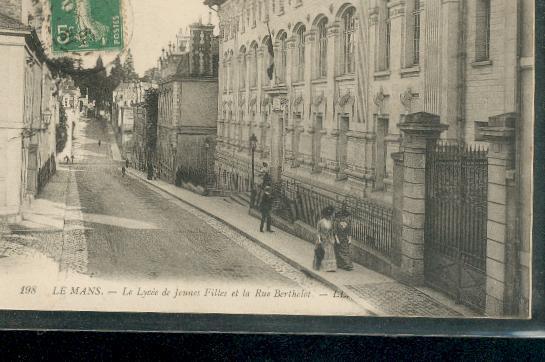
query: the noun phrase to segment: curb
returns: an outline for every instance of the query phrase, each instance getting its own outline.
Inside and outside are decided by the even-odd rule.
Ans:
[[[221,222],[233,230],[241,234],[261,247],[270,252],[301,272],[334,290],[340,291],[349,297],[350,300],[362,308],[372,316],[377,316],[385,314],[374,306],[362,302],[360,298],[347,288],[339,286],[323,277],[310,268],[306,267],[283,254],[256,238],[250,235],[243,230],[194,204],[189,202],[151,182],[145,178],[141,177],[132,170],[128,168],[127,175],[142,181],[156,189],[173,197],[180,201]]]

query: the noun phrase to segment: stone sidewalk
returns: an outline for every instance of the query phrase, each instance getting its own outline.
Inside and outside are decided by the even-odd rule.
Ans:
[[[353,271],[346,271],[340,270],[334,273],[312,270],[312,264],[314,247],[311,243],[278,229],[273,233],[259,233],[259,220],[248,214],[248,209],[223,197],[205,197],[177,187],[160,180],[147,180],[146,174],[129,168],[128,175],[140,179],[158,192],[164,192],[221,221],[306,274],[325,284],[331,288],[349,297],[359,305],[374,314],[381,316],[461,317],[478,317],[471,310],[455,303],[447,297],[428,288],[417,288],[400,283],[393,279],[356,264]]]

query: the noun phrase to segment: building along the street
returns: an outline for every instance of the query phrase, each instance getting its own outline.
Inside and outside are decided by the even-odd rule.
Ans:
[[[20,218],[23,207],[30,203],[55,170],[55,127],[58,120],[58,108],[57,99],[53,94],[57,88],[46,63],[46,58],[36,31],[30,25],[30,2],[24,1],[0,0],[0,85],[0,153],[0,219],[16,220]]]
[[[534,6],[531,0],[477,0],[473,1],[409,0],[332,1],[312,0],[206,0],[205,4],[217,9],[220,20],[220,62],[216,167],[222,187],[234,191],[248,192],[252,187],[251,135],[257,139],[255,164],[269,163],[274,183],[288,182],[308,189],[315,200],[322,196],[338,199],[373,200],[386,216],[393,207],[394,220],[401,229],[392,240],[400,243],[396,262],[392,262],[392,251],[390,241],[378,248],[375,241],[355,243],[359,260],[370,265],[386,264],[389,273],[396,274],[395,269],[400,267],[402,274],[424,278],[424,203],[415,205],[416,193],[425,201],[425,182],[415,182],[423,176],[407,165],[416,160],[409,144],[427,132],[425,125],[415,134],[424,119],[440,122],[440,128],[430,133],[459,146],[472,145],[490,148],[489,162],[498,162],[492,128],[505,124],[513,133],[504,140],[514,145],[508,158],[517,161],[497,168],[489,166],[489,188],[506,189],[505,168],[509,169],[517,202],[515,217],[519,224],[511,237],[520,248],[516,263],[505,261],[505,235],[498,237],[495,230],[505,230],[505,199],[488,200],[488,222],[484,215],[484,228],[490,231],[480,250],[481,274],[488,281],[478,283],[478,306],[496,315],[504,306],[506,287],[504,273],[515,263],[519,289],[516,304],[527,310],[530,254],[532,149],[533,135],[533,35]],[[418,207],[409,216],[405,207],[396,214],[395,161],[405,165],[397,198]],[[381,226],[388,222],[370,218],[363,228],[375,222]],[[303,202],[303,217],[314,222],[307,214],[308,203]],[[274,56],[269,53],[267,44],[271,36]],[[419,126],[403,127],[406,121],[417,122]],[[267,71],[273,61],[274,71],[270,80]],[[314,208],[309,212],[315,216],[320,212]],[[424,166],[426,157],[419,158]]]
[[[73,143],[75,128],[79,126],[80,113],[87,107],[87,97],[81,97],[81,92],[71,79],[62,79],[58,86],[59,91],[58,96],[62,105],[63,106],[66,118],[66,143],[64,149],[57,154],[57,160],[66,162],[65,156],[66,157],[71,160],[73,153]]]
[[[214,25],[199,22],[189,25],[189,34],[178,34],[176,44],[169,44],[168,50],[164,51],[160,59],[159,103],[157,157],[156,171],[159,177],[172,183],[190,183],[205,187],[207,175],[212,170],[217,117],[218,85],[218,51],[217,38],[214,34]]]
[[[132,154],[136,107],[144,101],[144,95],[147,89],[153,87],[153,84],[149,82],[143,82],[139,80],[121,82],[118,86],[112,93],[113,98],[112,107],[112,121],[116,136],[122,149],[123,158],[129,159]]]

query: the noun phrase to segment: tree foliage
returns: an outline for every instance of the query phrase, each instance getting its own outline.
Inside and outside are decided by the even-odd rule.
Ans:
[[[121,82],[125,81],[139,79],[134,69],[132,55],[130,51],[124,63],[122,63],[118,55],[113,62],[109,74],[108,73],[101,57],[98,58],[94,67],[86,69],[81,67],[81,61],[66,57],[62,57],[48,60],[47,62],[52,74],[54,77],[71,78],[84,95],[88,96],[90,101],[95,101],[98,108],[103,108],[107,106],[112,98],[112,93]]]
[[[138,76],[136,72],[135,73],[133,57],[131,52],[129,48],[124,64],[123,62],[123,80],[126,81],[130,81],[137,80]]]
[[[67,140],[68,136],[67,129],[67,117],[66,112],[62,103],[63,102],[59,102],[59,122],[56,126],[55,134],[56,138],[56,150],[58,154],[63,151],[66,145]]]
[[[158,112],[158,90],[154,88],[149,88],[151,89],[146,90],[144,98],[145,99],[144,106],[146,110],[146,131],[147,145],[148,150],[153,151],[155,150],[157,143],[157,134]]]

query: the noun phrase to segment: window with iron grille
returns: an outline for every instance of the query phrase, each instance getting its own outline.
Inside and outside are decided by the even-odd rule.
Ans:
[[[319,78],[325,78],[327,75],[327,47],[328,43],[327,34],[327,19],[325,18],[319,22],[318,27],[318,53],[317,76]]]
[[[348,8],[342,16],[344,29],[343,32],[343,74],[350,74],[354,73],[355,69],[354,64],[355,60],[354,53],[355,48],[354,44],[355,30],[355,8]]]
[[[296,46],[297,52],[296,79],[298,81],[304,81],[305,61],[305,34],[306,28],[302,24],[297,30],[296,34],[297,38],[297,42]]]
[[[486,61],[490,59],[490,29],[491,7],[490,0],[477,0],[476,17],[476,33],[475,37],[476,41],[476,50],[475,61]]]
[[[420,45],[421,23],[420,15],[421,9],[420,4],[420,0],[414,0],[413,23],[413,65],[418,65],[420,58]]]
[[[251,55],[252,53],[252,59],[251,80],[251,87],[256,87],[257,85],[258,64],[258,49],[257,44],[253,45]]]
[[[240,65],[239,76],[239,87],[241,90],[245,89],[246,83],[247,60],[246,55],[246,50],[242,48],[241,53]]]

